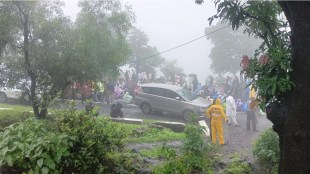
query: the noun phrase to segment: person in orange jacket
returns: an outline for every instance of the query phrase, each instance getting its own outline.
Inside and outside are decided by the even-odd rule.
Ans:
[[[216,143],[216,136],[218,133],[219,143],[220,145],[224,145],[224,138],[223,133],[222,120],[223,118],[226,122],[228,121],[223,108],[221,105],[221,103],[220,99],[216,99],[215,104],[210,107],[206,112],[207,117],[212,119],[211,120],[211,121],[212,143]]]

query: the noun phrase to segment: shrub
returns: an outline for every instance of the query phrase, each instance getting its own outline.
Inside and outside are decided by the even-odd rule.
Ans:
[[[182,152],[181,156],[177,156],[174,158],[172,158],[166,162],[161,166],[156,166],[152,172],[153,173],[157,174],[162,173],[202,173],[209,172],[210,162],[206,159],[208,159],[208,154],[213,148],[212,144],[207,144],[204,136],[203,127],[191,124],[186,126],[184,132],[186,137],[183,144],[182,148]]]
[[[118,127],[107,119],[99,119],[93,115],[85,114],[85,112],[79,112],[72,110],[63,111],[56,119],[55,126],[57,131],[64,133],[67,135],[74,137],[73,145],[70,150],[70,154],[64,162],[64,169],[65,173],[127,173],[134,170],[128,158],[121,153],[123,150],[123,140],[126,136],[123,130]]]
[[[24,122],[14,124],[5,128],[3,132],[0,135],[0,147],[1,151],[0,156],[0,166],[7,166],[19,169],[19,170],[31,173],[61,173],[61,168],[62,158],[69,155],[70,137],[67,135],[50,131],[44,122],[39,120],[29,119]]]
[[[130,173],[136,171],[132,162],[123,152],[123,139],[125,136],[124,132],[115,125],[106,119],[100,119],[91,115],[87,115],[83,112],[78,112],[73,109],[65,111],[57,112],[58,116],[52,120],[45,120],[29,119],[24,122],[14,124],[4,129],[0,136],[0,166],[5,167],[10,167],[19,169],[23,172],[34,173],[81,173],[85,174],[92,173]]]
[[[261,134],[257,141],[256,141],[254,145],[253,152],[254,156],[258,158],[259,162],[263,164],[267,169],[269,173],[277,173],[277,171],[279,160],[279,138],[277,134],[270,128]]]
[[[235,153],[230,157],[230,161],[231,161],[224,169],[221,173],[226,174],[248,174],[252,172],[251,168],[249,164],[246,160],[240,158],[239,154]]]

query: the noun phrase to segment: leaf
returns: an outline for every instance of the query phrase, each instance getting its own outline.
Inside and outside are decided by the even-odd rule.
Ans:
[[[37,165],[41,168],[43,164],[43,158],[41,158],[37,161]]]
[[[55,170],[55,165],[54,161],[50,160],[49,160],[47,164],[50,169]]]
[[[44,167],[40,170],[42,170],[42,174],[48,174],[49,170],[47,167]]]
[[[9,156],[5,156],[4,159],[7,163],[8,165],[12,167],[13,166],[12,157],[8,155]]]

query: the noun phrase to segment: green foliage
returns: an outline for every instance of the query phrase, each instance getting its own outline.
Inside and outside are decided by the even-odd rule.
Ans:
[[[157,174],[162,173],[179,173],[183,174],[192,173],[200,173],[211,172],[210,166],[212,163],[206,159],[208,159],[208,153],[213,149],[213,145],[205,143],[205,138],[203,134],[203,130],[202,127],[194,125],[187,125],[184,132],[186,136],[184,143],[182,147],[182,152],[181,156],[177,156],[171,159],[166,162],[161,166],[156,166],[152,172],[153,173]]]
[[[253,152],[254,156],[257,157],[260,162],[267,168],[268,172],[273,173],[277,173],[277,170],[279,162],[279,156],[280,152],[279,145],[279,138],[277,134],[270,128],[261,134],[257,141],[256,141],[254,145]]]
[[[292,52],[289,38],[290,32],[288,28],[288,22],[284,19],[282,10],[276,1],[232,1],[224,0],[226,1],[214,0],[217,7],[217,14],[209,18],[210,24],[213,20],[218,18],[225,22],[229,22],[233,29],[237,29],[242,25],[246,26],[244,31],[257,38],[261,38],[263,42],[254,55],[250,60],[250,64],[243,71],[247,77],[252,79],[252,86],[256,89],[258,89],[258,95],[264,99],[262,102],[263,106],[267,102],[276,99],[279,101],[283,100],[288,92],[291,91],[294,86],[290,76],[292,70],[291,65],[292,57],[291,52]],[[259,59],[263,55],[267,55],[268,61],[264,63]]]
[[[61,115],[57,117],[55,126],[58,131],[66,134],[70,136],[74,137],[73,148],[69,150],[71,152],[70,156],[66,159],[65,164],[65,171],[69,172],[90,173],[117,173],[120,171],[125,170],[125,168],[130,166],[122,165],[124,166],[118,166],[117,161],[122,159],[126,159],[125,157],[121,158],[118,153],[123,150],[123,145],[122,141],[126,136],[123,132],[123,130],[119,128],[115,125],[110,123],[110,121],[106,119],[97,120],[96,117],[90,115],[86,115],[82,112],[78,112],[74,110],[70,110],[66,111],[62,111]],[[115,162],[112,157],[118,157]]]
[[[130,53],[128,45],[126,41],[126,35],[129,30],[134,19],[133,14],[130,8],[126,7],[118,0],[108,1],[98,1],[92,0],[79,2],[81,10],[74,24],[69,18],[63,16],[62,6],[64,3],[58,0],[52,1],[6,1],[0,2],[0,24],[8,24],[1,28],[0,49],[2,54],[2,47],[7,49],[4,55],[5,62],[8,66],[9,70],[9,77],[10,81],[16,82],[21,79],[27,79],[31,76],[32,85],[36,90],[31,92],[34,97],[33,104],[35,113],[37,117],[45,117],[44,113],[52,100],[69,85],[74,81],[80,81],[101,79],[103,75],[114,76],[118,76],[118,67],[125,62]],[[36,111],[40,109],[44,112],[39,113]],[[2,41],[2,34],[5,34],[4,39]],[[39,91],[42,95],[37,95]],[[38,101],[36,96],[40,96]]]
[[[0,149],[2,149],[0,155],[0,166],[7,166],[16,167],[30,173],[59,173],[63,170],[60,166],[62,165],[62,159],[70,154],[69,149],[72,144],[70,144],[71,137],[62,133],[57,133],[50,131],[46,124],[40,120],[29,119],[24,122],[15,124],[5,128],[3,132],[0,135]]]
[[[153,158],[158,158],[169,159],[174,158],[178,155],[177,154],[176,150],[171,147],[168,147],[165,143],[161,146],[156,148],[140,150],[141,155],[146,157]]]
[[[0,145],[2,150],[0,154],[0,165],[5,166],[9,166],[21,169],[26,172],[33,173],[123,173],[135,172],[135,168],[128,156],[123,153],[123,140],[126,135],[123,130],[106,119],[99,119],[93,115],[89,115],[72,109],[71,110],[63,111],[56,113],[57,117],[53,120],[48,121],[44,121],[33,119],[29,119],[21,123],[17,123],[5,128],[0,135]]]
[[[239,154],[234,154],[231,159],[232,162],[227,166],[226,166],[222,172],[222,173],[227,174],[241,174],[239,173],[246,174],[250,174],[251,172],[251,168],[247,162],[240,159],[240,158]]]

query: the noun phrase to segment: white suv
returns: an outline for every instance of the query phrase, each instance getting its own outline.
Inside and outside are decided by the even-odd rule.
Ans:
[[[27,101],[29,100],[29,96],[25,93],[26,92],[22,90],[22,83],[18,83],[17,85],[12,88],[8,87],[0,87],[0,103],[4,103],[8,101],[8,99],[23,99]]]

